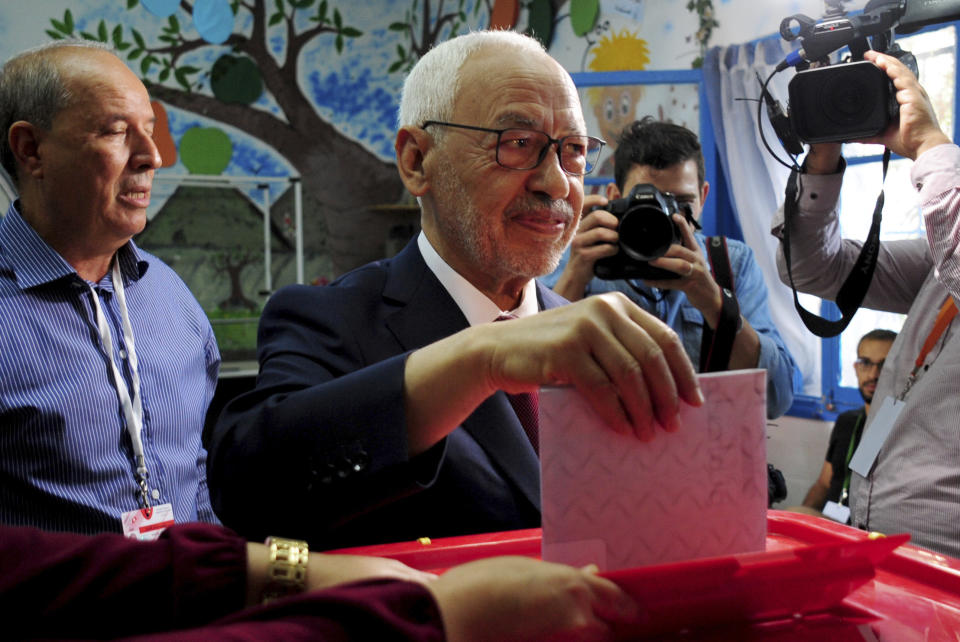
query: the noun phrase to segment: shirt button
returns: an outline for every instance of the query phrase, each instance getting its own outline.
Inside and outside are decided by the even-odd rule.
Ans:
[[[121,349],[119,351],[119,355],[121,359],[125,359],[127,358],[127,354],[125,350]]]
[[[155,500],[160,498],[160,491],[156,488],[152,490],[151,494],[153,499],[155,499]]]

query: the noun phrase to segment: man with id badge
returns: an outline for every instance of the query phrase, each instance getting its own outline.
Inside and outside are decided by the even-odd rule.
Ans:
[[[59,41],[15,55],[0,71],[0,162],[17,184],[19,195],[0,224],[0,368],[0,522],[78,533],[119,532],[138,539],[154,539],[173,522],[217,521],[210,505],[201,435],[205,413],[216,384],[220,358],[209,321],[185,285],[167,265],[137,248],[130,239],[145,227],[153,174],[162,161],[152,137],[155,119],[149,96],[142,82],[107,47],[83,41]]]
[[[857,346],[857,360],[853,363],[858,383],[858,389],[865,403],[862,407],[842,413],[838,416],[831,432],[825,460],[819,477],[810,488],[803,502],[803,506],[819,511],[825,516],[841,523],[849,523],[849,491],[851,475],[849,464],[858,445],[884,362],[896,337],[896,333],[889,330],[878,329],[869,332],[860,339]]]
[[[916,161],[910,169],[911,182],[919,192],[927,237],[881,242],[872,279],[862,307],[908,314],[906,321],[888,353],[860,442],[850,461],[850,522],[857,528],[885,533],[910,532],[914,544],[960,558],[960,333],[957,328],[955,299],[960,293],[960,150],[940,128],[930,101],[914,74],[894,57],[868,50],[863,56],[884,71],[895,86],[900,115],[880,137],[859,142],[880,143],[899,155]],[[794,282],[798,290],[834,300],[843,280],[836,277],[850,273],[863,243],[841,238],[837,207],[845,167],[839,143],[812,144],[801,174],[796,215],[789,230]],[[773,220],[772,234],[783,239],[783,210]],[[789,282],[781,242],[778,258],[781,280]]]

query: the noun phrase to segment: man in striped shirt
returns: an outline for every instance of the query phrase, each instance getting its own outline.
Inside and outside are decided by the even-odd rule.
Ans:
[[[155,118],[146,88],[118,57],[96,44],[60,41],[14,56],[0,71],[0,162],[17,183],[19,196],[0,223],[0,522],[75,532],[121,531],[122,516],[162,515],[160,522],[217,521],[210,506],[201,434],[205,411],[215,388],[220,358],[209,321],[188,289],[169,267],[136,247],[130,239],[144,228],[154,170],[161,164],[152,136]]]

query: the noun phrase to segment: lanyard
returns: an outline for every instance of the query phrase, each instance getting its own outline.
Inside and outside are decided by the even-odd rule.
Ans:
[[[840,497],[839,503],[845,505],[847,499],[851,477],[851,470],[849,466],[851,460],[854,452],[854,447],[858,440],[859,436],[866,414],[865,409],[857,416],[857,421],[852,432],[845,460],[845,475]]]
[[[115,387],[131,440],[136,464],[135,478],[139,487],[140,497],[144,508],[150,507],[146,480],[149,476],[146,464],[141,434],[143,423],[143,410],[140,392],[140,384],[133,332],[129,317],[119,264],[115,257],[112,272],[113,287],[121,314],[123,334],[131,374],[132,398],[114,358],[113,335],[99,300],[99,296],[92,286],[90,288],[96,312],[98,330],[111,367]]]
[[[933,327],[927,337],[915,361],[915,365],[909,376],[904,389],[898,398],[902,401],[914,384],[925,361],[932,348],[939,340],[958,312],[954,299],[949,293],[938,313]]]

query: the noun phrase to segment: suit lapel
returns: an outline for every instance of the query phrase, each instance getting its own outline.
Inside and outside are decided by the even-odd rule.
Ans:
[[[396,306],[396,311],[387,317],[386,324],[405,350],[414,350],[456,333],[468,327],[467,321],[460,309],[424,262],[414,239],[391,261],[387,280],[384,287],[384,299],[387,304]],[[462,424],[462,428],[482,447],[503,477],[516,486],[533,506],[540,508],[539,461],[515,413],[503,392],[497,392],[481,404]]]

